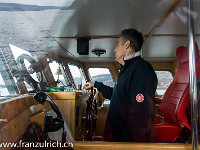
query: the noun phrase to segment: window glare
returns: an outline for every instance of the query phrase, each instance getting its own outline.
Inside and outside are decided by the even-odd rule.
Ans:
[[[73,78],[74,82],[75,86],[76,84],[77,90],[79,88],[78,85],[82,85],[81,86],[82,89],[83,87],[86,82],[85,77],[84,79],[84,75],[83,77],[81,73],[80,71],[81,71],[77,66],[68,64],[69,68]]]
[[[81,77],[81,75],[80,71],[78,67],[73,65],[68,65],[70,70],[71,70],[72,76],[75,77]]]

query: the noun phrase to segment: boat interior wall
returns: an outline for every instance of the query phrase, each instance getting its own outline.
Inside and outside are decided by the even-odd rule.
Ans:
[[[167,70],[171,72],[173,76],[174,76],[177,69],[179,65],[180,64],[176,61],[178,60],[172,60],[174,61],[166,62],[150,62],[154,69],[157,70]]]
[[[37,102],[33,97],[33,96],[26,94],[27,95],[22,95],[18,97],[7,97],[6,99],[2,99],[1,102],[1,107],[0,114],[1,118],[0,127],[0,142],[13,142],[18,140],[23,134],[30,123],[31,122],[30,120],[31,116],[35,115],[40,112],[50,110],[50,105],[47,103],[43,104],[45,105],[37,104]],[[37,120],[40,121],[42,120]]]

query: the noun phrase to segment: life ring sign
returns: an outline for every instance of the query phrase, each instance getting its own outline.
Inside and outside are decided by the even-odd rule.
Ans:
[[[138,94],[136,97],[137,102],[143,102],[144,101],[144,97],[143,94]]]

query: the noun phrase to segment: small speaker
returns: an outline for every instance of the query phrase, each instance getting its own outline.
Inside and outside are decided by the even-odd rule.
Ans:
[[[81,37],[77,39],[77,53],[80,55],[88,55],[89,53],[89,38],[88,38]]]

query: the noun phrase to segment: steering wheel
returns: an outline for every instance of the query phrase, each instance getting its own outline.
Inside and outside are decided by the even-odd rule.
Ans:
[[[95,133],[96,129],[97,111],[97,104],[95,96],[96,92],[96,90],[92,88],[91,87],[91,92],[89,96],[89,99],[86,101],[87,105],[86,110],[85,125],[86,126],[85,133],[83,139],[84,137],[84,140],[90,141],[94,140]]]

